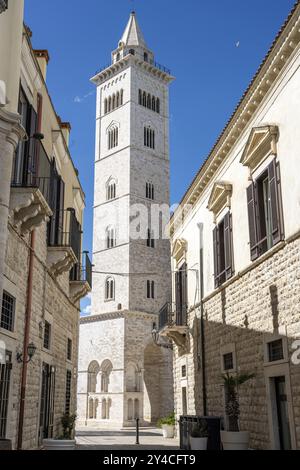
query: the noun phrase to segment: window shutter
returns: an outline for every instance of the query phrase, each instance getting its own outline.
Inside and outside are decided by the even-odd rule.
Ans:
[[[63,181],[61,177],[59,175],[58,178],[58,192],[57,209],[58,213],[57,220],[57,224],[56,231],[58,239],[58,243],[65,244],[67,240],[63,240],[64,226],[64,214],[65,216],[64,207],[64,196],[65,186]],[[69,227],[69,231],[70,229],[72,227]],[[68,213],[69,215],[70,217],[70,213]],[[66,229],[67,231],[67,226]]]
[[[176,312],[176,324],[178,324],[178,321],[181,316],[181,301],[180,282],[180,272],[176,272],[175,275],[175,294]]]
[[[258,246],[257,225],[257,221],[256,198],[256,184],[252,183],[247,189],[247,193],[248,215],[249,226],[250,246],[251,260],[253,261],[258,258],[259,254]]]
[[[224,221],[224,238],[225,260],[225,268],[226,280],[230,279],[232,277],[233,273],[233,260],[232,239],[232,215],[229,211],[225,216]]]
[[[187,288],[188,290],[187,277],[187,265],[186,263],[182,266],[181,271],[181,281],[182,287],[181,285],[182,293],[182,319],[181,317],[182,322],[181,325],[186,325],[187,321],[188,293]]]
[[[219,240],[219,228],[220,227],[216,226],[213,231],[213,241],[214,261],[214,271],[215,287],[219,287],[219,276],[220,272],[219,265],[220,267],[219,259],[220,255],[219,250],[220,245]]]
[[[279,166],[274,159],[270,164],[268,168],[268,172],[270,189],[270,202],[271,210],[272,232],[272,242],[273,246],[282,240],[283,236],[282,223],[281,225],[282,215],[281,195],[280,186],[280,173]]]

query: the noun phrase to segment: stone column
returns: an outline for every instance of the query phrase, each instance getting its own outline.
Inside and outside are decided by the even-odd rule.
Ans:
[[[13,159],[16,148],[20,139],[24,137],[25,133],[24,129],[20,125],[20,116],[12,113],[0,108],[0,309],[2,305],[3,282],[4,274],[4,266],[7,240],[10,193],[11,177],[12,173]]]

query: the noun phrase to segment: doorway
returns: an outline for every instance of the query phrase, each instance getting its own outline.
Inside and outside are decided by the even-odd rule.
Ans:
[[[47,438],[53,438],[54,409],[54,403],[55,381],[55,368],[49,364],[43,363],[42,370],[42,379],[41,396],[40,419],[40,440]]]
[[[284,376],[273,378],[275,391],[275,395],[277,416],[278,430],[278,434],[280,445],[280,450],[291,450],[291,438],[289,416],[288,409],[288,405],[286,385],[286,381]]]

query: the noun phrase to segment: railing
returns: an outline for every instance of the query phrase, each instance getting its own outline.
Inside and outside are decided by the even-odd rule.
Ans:
[[[159,311],[159,330],[161,330],[167,326],[187,326],[187,310],[185,306],[168,303]]]
[[[11,181],[11,187],[16,188],[30,188],[39,189],[46,201],[49,206],[51,206],[51,190],[53,182],[52,178],[48,177],[37,177],[29,173],[27,173],[21,180],[15,179]]]
[[[149,64],[163,72],[169,75],[171,75],[171,70],[163,65],[151,59],[147,60],[141,55],[136,53],[136,50],[134,55],[133,53],[129,52],[128,53],[125,57],[129,55],[133,55],[139,58],[144,62]],[[96,71],[95,75],[97,75],[101,73],[103,71],[115,64],[116,63],[112,63],[108,64],[97,71]]]
[[[83,252],[83,262],[82,264],[78,263],[74,265],[74,266],[70,272],[70,281],[86,281],[92,289],[92,264],[89,257],[87,252]]]
[[[78,260],[80,257],[81,237],[82,233],[80,226],[76,218],[74,209],[70,208],[70,209],[60,211],[56,211],[51,218],[49,223],[48,234],[48,245],[52,247],[71,247]]]

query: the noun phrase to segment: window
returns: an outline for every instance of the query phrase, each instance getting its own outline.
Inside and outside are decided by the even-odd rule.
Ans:
[[[187,304],[188,300],[187,283],[187,265],[185,262],[175,274],[175,291],[176,313],[176,325],[181,326],[185,326],[187,323]]]
[[[67,360],[71,361],[72,359],[72,340],[68,338],[67,343]]]
[[[155,241],[153,231],[150,229],[148,229],[147,234],[147,247],[151,248],[155,248]]]
[[[118,90],[116,97],[116,107],[118,108],[120,105],[120,94]]]
[[[187,376],[187,370],[186,365],[183,365],[181,369],[181,372],[182,378],[186,378]]]
[[[51,338],[51,326],[49,322],[45,321],[44,332],[44,343],[43,341],[44,347],[45,349],[50,350]]]
[[[269,362],[274,362],[285,359],[284,358],[283,343],[282,339],[281,339],[268,343],[268,350]]]
[[[142,105],[145,107],[147,107],[147,96],[146,92],[143,92],[143,96]]]
[[[232,216],[229,211],[224,218],[215,228],[213,232],[214,258],[214,270],[215,286],[216,288],[223,284],[224,282],[232,277],[234,272],[233,265],[232,233]]]
[[[123,88],[120,92],[120,104],[122,107],[123,103],[124,93]]]
[[[139,105],[142,105],[143,101],[143,96],[142,91],[143,90],[139,89]]]
[[[70,413],[71,397],[72,376],[72,374],[70,370],[67,370],[66,377],[66,383],[65,402],[65,413],[68,414]]]
[[[224,371],[226,371],[233,370],[234,368],[233,353],[228,353],[223,355],[223,367]]]
[[[152,95],[148,94],[147,99],[147,108],[150,109],[151,109],[151,96]]]
[[[159,113],[160,113],[160,101],[158,97],[156,100],[156,112]]]
[[[144,52],[144,61],[147,62],[148,62],[148,53],[146,52]]]
[[[152,200],[154,200],[154,185],[151,183],[146,183],[146,198]]]
[[[155,112],[160,113],[160,99],[146,92],[139,89],[139,104]]]
[[[118,142],[119,132],[118,127],[114,126],[116,127],[114,127],[108,131],[108,149],[110,150],[118,146]]]
[[[105,98],[104,103],[104,114],[107,114],[108,110],[108,102],[107,98]]]
[[[14,297],[9,294],[5,291],[3,291],[2,305],[1,320],[1,328],[5,329],[12,332],[14,328],[15,307],[15,303],[16,301]]]
[[[110,96],[108,99],[108,112],[111,112],[112,108],[112,99]]]
[[[107,201],[112,200],[116,198],[116,183],[114,182],[110,182],[107,187]]]
[[[116,96],[117,95],[113,94],[112,101],[112,109],[113,111],[116,107]]]
[[[154,96],[152,98],[152,110],[155,111],[156,111],[156,100]]]
[[[149,127],[144,127],[144,145],[149,148],[154,149],[155,149],[155,131]]]
[[[266,252],[272,247],[284,239],[283,226],[283,220],[281,194],[280,181],[280,172],[279,165],[274,159],[264,173],[247,188],[247,193],[250,244],[251,260],[253,261]]]
[[[107,228],[106,233],[106,247],[107,249],[111,249],[115,247],[116,245],[116,236],[115,229],[113,228]]]
[[[115,282],[113,278],[109,278],[106,280],[105,289],[105,300],[114,300],[115,296]]]
[[[130,49],[129,52],[129,54],[134,55],[135,55],[135,50],[134,49]]]
[[[119,52],[118,54],[117,52],[116,60],[119,61],[121,57]]]
[[[154,281],[147,280],[147,298],[150,299],[154,299],[155,297],[155,285]]]

